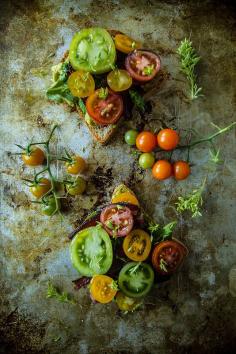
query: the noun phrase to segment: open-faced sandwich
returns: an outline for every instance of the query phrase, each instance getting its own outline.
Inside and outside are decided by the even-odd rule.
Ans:
[[[154,78],[160,69],[160,59],[158,55],[151,51],[145,49],[141,49],[141,43],[132,39],[120,32],[101,28],[85,28],[76,33],[71,42],[69,50],[64,55],[60,63],[52,67],[53,77],[53,84],[47,91],[47,98],[57,103],[64,103],[73,109],[78,111],[79,116],[84,120],[93,136],[100,144],[105,144],[113,134],[123,117],[129,118],[133,102],[138,100],[136,89],[139,86],[148,82]]]
[[[132,311],[141,304],[144,296],[149,293],[155,283],[168,279],[179,268],[188,252],[186,247],[179,241],[171,237],[175,223],[171,223],[163,227],[149,223],[142,211],[135,195],[126,185],[120,185],[113,193],[110,204],[102,206],[91,213],[69,236],[71,240],[70,250],[72,263],[82,277],[75,281],[76,288],[88,285],[91,297],[95,302],[108,303],[115,300],[120,310],[127,311]]]

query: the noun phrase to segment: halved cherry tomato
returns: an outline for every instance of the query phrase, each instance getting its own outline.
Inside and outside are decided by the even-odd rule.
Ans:
[[[118,92],[123,91],[129,89],[132,85],[132,78],[126,70],[120,69],[115,69],[108,74],[107,78],[107,82],[109,86],[113,91]]]
[[[81,173],[86,169],[87,165],[84,159],[78,155],[75,155],[71,157],[71,161],[67,162],[66,161],[67,172],[70,174],[77,174]]]
[[[127,235],[132,229],[134,222],[131,210],[127,207],[115,204],[111,204],[102,210],[100,217],[100,220],[103,225],[103,226],[108,233],[112,236],[122,237]]]
[[[153,270],[149,264],[138,262],[130,262],[125,265],[121,270],[119,274],[118,281],[119,287],[124,294],[130,297],[134,297],[135,298],[144,296],[150,291],[154,281],[154,274]]]
[[[116,284],[112,278],[108,276],[104,275],[94,275],[90,283],[90,292],[93,299],[103,304],[111,302],[115,296],[117,292]]]
[[[142,302],[141,300],[134,298],[129,297],[124,294],[120,290],[117,294],[115,299],[118,306],[121,311],[133,311],[138,308],[137,307],[141,306]]]
[[[190,168],[189,163],[188,163],[185,161],[178,161],[173,164],[173,168],[174,176],[176,180],[182,180],[186,179],[189,175],[191,171]]]
[[[130,232],[124,239],[123,244],[123,249],[127,257],[134,261],[142,261],[146,260],[151,250],[151,239],[149,235],[144,231],[140,229],[135,229]]]
[[[30,191],[36,198],[40,198],[44,195],[50,190],[51,186],[51,181],[46,178],[40,178],[37,183],[35,183],[30,187]]]
[[[122,184],[121,184],[115,189],[111,199],[112,203],[117,203],[124,202],[139,206],[139,202],[135,195],[126,185]]]
[[[163,180],[169,178],[172,174],[172,167],[170,163],[166,160],[158,160],[154,165],[152,169],[152,173],[153,177],[159,180]]]
[[[156,136],[152,133],[148,131],[144,131],[140,133],[139,133],[136,139],[136,145],[139,150],[143,152],[149,152],[153,151],[157,144],[156,140]]]
[[[154,268],[159,274],[164,275],[168,275],[172,274],[176,271],[183,261],[188,252],[187,248],[180,242],[176,240],[169,240],[167,241],[163,241],[156,245],[153,251],[152,256],[152,263]]]
[[[164,150],[168,150],[166,151],[173,150],[178,145],[179,141],[179,137],[178,133],[175,130],[168,128],[167,129],[163,129],[158,133],[157,138],[158,145]]]
[[[87,97],[93,93],[95,89],[95,84],[94,80],[92,76],[89,72],[79,71],[74,71],[69,77],[67,82],[70,90],[73,95],[73,96],[82,98]]]
[[[133,51],[133,50],[141,48],[141,43],[137,41],[134,40],[126,35],[122,34],[116,34],[115,38],[114,38],[116,49],[126,54],[127,54]]]
[[[86,107],[89,115],[99,124],[104,125],[113,124],[117,122],[123,112],[123,101],[120,95],[116,94],[109,90],[107,95],[105,98],[101,97],[100,90],[100,88],[87,98],[86,103]]]
[[[161,64],[159,56],[153,52],[145,50],[135,50],[126,57],[125,64],[126,69],[134,80],[141,82],[147,82],[153,79],[156,75],[160,69]]]
[[[42,164],[45,158],[45,156],[44,151],[37,147],[30,147],[29,151],[26,150],[22,155],[22,159],[25,164],[29,166],[37,166]]]

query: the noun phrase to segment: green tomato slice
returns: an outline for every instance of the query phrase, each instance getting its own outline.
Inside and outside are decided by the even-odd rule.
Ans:
[[[111,70],[114,65],[116,58],[116,51],[114,43],[111,36],[105,29],[99,28],[86,28],[88,29],[83,29],[79,32],[75,34],[70,44],[69,57],[70,62],[74,70],[83,70],[91,73],[98,74],[104,73]]]
[[[154,273],[152,267],[145,263],[131,262],[123,267],[120,271],[118,281],[119,287],[124,294],[130,297],[142,297],[146,295],[150,291],[154,281]]]
[[[73,239],[70,246],[71,258],[73,266],[77,269],[80,274],[86,276],[92,276],[98,274],[104,274],[108,271],[112,264],[113,256],[112,244],[109,236],[107,232],[103,229],[101,225],[97,225],[97,226],[84,229],[77,233]]]

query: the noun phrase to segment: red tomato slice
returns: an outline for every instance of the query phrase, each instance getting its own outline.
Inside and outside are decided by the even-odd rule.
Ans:
[[[129,234],[133,227],[134,222],[131,210],[127,207],[120,205],[114,204],[112,204],[107,207],[103,209],[101,213],[100,220],[103,225],[103,226],[108,233],[112,236],[122,237],[127,235],[128,234]]]
[[[160,57],[156,54],[153,52],[145,50],[135,50],[126,57],[125,64],[126,69],[129,73],[131,77],[137,81],[143,82],[147,82],[153,79],[156,75],[160,69],[161,65]]]
[[[100,88],[91,95],[87,98],[86,102],[86,106],[88,113],[98,124],[103,125],[113,124],[117,122],[123,112],[123,101],[120,95],[114,93],[109,89],[106,97],[101,97],[100,92],[101,94]]]

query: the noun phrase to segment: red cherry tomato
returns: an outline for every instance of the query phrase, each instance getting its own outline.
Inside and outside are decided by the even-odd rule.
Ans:
[[[186,179],[189,175],[191,171],[190,168],[189,164],[185,161],[178,161],[173,164],[173,168],[174,176],[176,180],[182,180]]]
[[[172,167],[170,163],[166,160],[158,160],[154,165],[152,169],[152,171],[153,177],[159,180],[163,180],[169,178],[172,174]]]
[[[105,91],[101,91],[101,89],[98,89],[91,95],[87,98],[86,102],[86,106],[88,113],[98,124],[103,125],[113,124],[117,122],[123,112],[123,101],[120,95],[116,94],[109,90],[105,96],[103,93]]]
[[[153,79],[156,75],[160,69],[161,64],[160,59],[158,55],[150,51],[144,50],[135,50],[127,56],[125,62],[125,66],[131,77],[137,81],[145,83]]]
[[[168,128],[167,129],[163,129],[159,132],[157,136],[157,140],[159,147],[163,149],[164,150],[171,150],[173,149],[178,145],[179,141],[179,136],[178,134],[175,130]]]
[[[116,237],[121,237],[125,236],[130,233],[133,227],[134,222],[132,214],[130,209],[127,207],[120,205],[115,204],[111,204],[102,210],[100,217],[100,220],[103,225],[103,226],[108,233],[112,236]]]
[[[138,135],[136,139],[136,145],[139,150],[143,152],[149,152],[153,151],[157,144],[156,142],[156,138],[154,134],[148,131],[144,131],[139,134]]]

